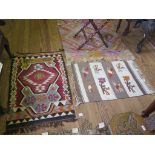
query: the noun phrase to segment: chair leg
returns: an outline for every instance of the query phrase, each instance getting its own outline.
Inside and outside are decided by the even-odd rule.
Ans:
[[[131,22],[131,20],[126,20],[127,22],[127,26],[124,31],[123,34],[123,36],[125,36],[129,33]]]
[[[105,23],[106,25],[108,21],[107,21],[99,28],[97,27],[93,20],[94,19],[89,19],[89,20],[77,33],[73,36],[74,38],[78,36],[80,32],[81,33],[82,32],[84,36],[85,40],[85,42],[78,47],[78,51],[79,50],[88,42],[93,38],[96,33],[100,36],[99,37],[105,46],[108,48],[108,46],[106,42],[105,42],[103,37],[101,33],[100,34],[100,30],[105,26]],[[95,31],[95,32],[89,36],[87,36],[84,30],[90,23],[93,27]]]
[[[106,47],[107,49],[108,47],[108,46],[106,42],[105,42],[103,37],[101,33],[100,32],[100,31],[97,27],[93,20],[91,19],[89,20],[93,27],[95,31],[96,31],[103,43]]]
[[[121,18],[118,22],[116,30],[116,34],[117,33],[121,25],[122,21],[122,20]]]
[[[75,38],[80,34],[78,33],[85,32],[84,30],[90,23],[91,22],[87,22],[77,33],[73,36]]]
[[[144,36],[144,37],[137,45],[136,53],[140,53],[141,52],[142,48],[143,47],[146,40],[146,36]]]
[[[10,58],[12,58],[13,57],[10,51],[9,43],[7,39],[5,37],[4,39],[4,47],[6,50]]]

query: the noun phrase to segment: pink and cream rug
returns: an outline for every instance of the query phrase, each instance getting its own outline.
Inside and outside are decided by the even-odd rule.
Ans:
[[[86,44],[81,50],[78,50],[78,47],[86,40],[81,32],[76,39],[74,36],[83,26],[88,20],[75,20],[77,19],[71,20],[66,20],[58,20],[58,25],[62,41],[66,56],[67,61],[67,65],[70,65],[72,61],[73,62],[88,61],[95,60],[99,60],[103,59],[107,61],[118,60],[123,59],[125,60],[134,59],[134,57],[130,51],[118,36],[115,32],[115,27],[113,21],[109,21],[109,22],[101,31],[102,34],[105,40],[109,47],[110,48],[106,48],[103,44],[96,33],[93,39]],[[88,36],[94,32],[93,26],[89,25],[88,26],[85,30]],[[100,27],[105,21],[106,20],[94,20],[97,26]]]

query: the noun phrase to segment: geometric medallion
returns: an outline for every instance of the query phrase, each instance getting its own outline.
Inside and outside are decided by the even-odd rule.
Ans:
[[[33,93],[46,93],[50,85],[55,82],[59,75],[59,72],[55,69],[57,68],[52,67],[48,67],[45,63],[36,63],[38,64],[33,64],[27,69],[29,70],[24,70],[20,73],[19,78],[20,81],[23,85],[28,86],[30,87]]]
[[[9,104],[10,112],[7,119],[7,130],[11,130],[11,128],[25,127],[32,124],[52,121],[64,119],[70,119],[75,118],[75,114],[70,91],[69,86],[67,74],[63,57],[62,53],[52,53],[54,54],[41,55],[22,57],[15,57],[12,62],[11,78],[10,83],[10,93]]]

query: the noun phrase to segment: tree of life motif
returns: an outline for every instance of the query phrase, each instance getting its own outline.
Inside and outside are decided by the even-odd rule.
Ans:
[[[106,87],[105,82],[106,82],[105,78],[98,78],[99,82],[99,84],[103,92],[103,94],[110,95],[109,90],[111,89],[108,87]]]
[[[131,84],[130,77],[128,76],[123,76],[123,78],[127,87],[129,91],[135,93],[135,89],[134,91],[135,85]]]
[[[118,63],[117,65],[116,63],[116,66],[119,72],[122,72],[124,68],[125,67],[120,64],[122,63]]]
[[[103,70],[98,66],[100,65],[94,65],[94,69],[95,73],[99,73],[99,71]]]

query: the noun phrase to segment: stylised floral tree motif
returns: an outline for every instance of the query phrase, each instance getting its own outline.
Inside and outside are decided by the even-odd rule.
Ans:
[[[125,67],[121,65],[123,64],[119,63],[117,64],[116,65],[116,66],[119,72],[122,72],[124,68]]]
[[[100,65],[94,65],[94,69],[95,73],[99,73],[99,71],[103,70],[98,66]]]
[[[127,87],[130,92],[133,91],[131,92],[135,93],[135,89],[134,91],[135,85],[132,84],[130,80],[130,77],[128,76],[123,76],[123,78]]]
[[[111,89],[108,87],[106,87],[105,82],[106,82],[105,78],[98,78],[99,82],[99,84],[104,94],[109,95],[110,95],[109,91],[107,91]]]

